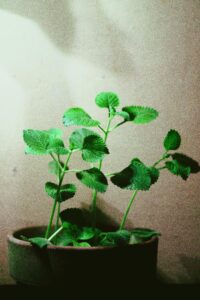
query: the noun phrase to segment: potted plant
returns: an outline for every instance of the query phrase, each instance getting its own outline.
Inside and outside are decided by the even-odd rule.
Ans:
[[[8,236],[9,260],[10,274],[18,283],[34,285],[69,285],[78,282],[84,285],[88,282],[99,285],[109,285],[112,279],[115,284],[122,284],[122,278],[128,283],[155,282],[157,257],[158,237],[160,233],[152,229],[140,228],[127,229],[125,226],[129,211],[139,191],[147,191],[159,178],[161,171],[165,170],[186,180],[191,173],[196,173],[200,170],[198,163],[189,157],[176,151],[181,143],[181,135],[175,130],[169,130],[163,142],[163,153],[157,161],[148,166],[138,158],[134,157],[129,163],[125,157],[122,166],[122,170],[107,174],[103,174],[103,158],[110,154],[106,143],[108,138],[114,130],[126,123],[138,125],[148,123],[158,118],[158,112],[153,108],[138,106],[129,106],[118,109],[120,102],[118,96],[111,92],[102,92],[96,96],[95,101],[98,107],[107,109],[108,119],[107,125],[104,129],[99,121],[94,119],[81,108],[77,107],[68,109],[63,116],[63,123],[65,127],[74,126],[82,126],[69,136],[69,144],[66,148],[62,139],[62,133],[61,129],[38,130],[28,129],[23,131],[23,137],[26,147],[25,153],[35,155],[50,155],[52,159],[49,165],[49,171],[55,175],[57,182],[46,182],[45,191],[52,200],[52,209],[47,227],[22,228]],[[130,190],[130,199],[120,224],[118,228],[106,226],[97,220],[97,194],[106,192],[108,185],[108,180],[118,188]],[[70,172],[74,172],[81,183],[92,190],[91,210],[74,208],[61,209],[63,202],[72,200],[76,193],[76,184],[63,181]],[[90,164],[87,169],[81,170],[76,166],[72,168],[69,164],[71,158],[75,152],[80,152],[82,159]],[[129,268],[133,269],[131,277],[125,275]],[[87,128],[91,127],[98,128],[101,134]],[[113,119],[121,118],[120,122],[113,124]]]

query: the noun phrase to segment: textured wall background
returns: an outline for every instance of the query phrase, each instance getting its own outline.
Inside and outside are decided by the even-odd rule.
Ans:
[[[0,153],[1,157],[0,184],[1,195],[0,202],[0,283],[12,282],[8,275],[6,255],[6,235],[14,229],[22,226],[46,223],[49,215],[51,202],[44,193],[44,183],[51,178],[47,170],[48,158],[25,156],[21,132],[24,128],[47,129],[53,126],[63,128],[61,118],[64,110],[72,106],[83,106],[95,118],[99,117],[104,122],[106,114],[103,110],[99,111],[94,102],[95,95],[102,90],[110,90],[118,93],[124,105],[146,105],[154,107],[160,112],[160,117],[149,125],[137,126],[125,125],[113,134],[108,143],[112,154],[106,159],[104,171],[109,172],[123,168],[132,157],[138,156],[147,163],[151,164],[162,155],[162,140],[169,128],[174,128],[181,132],[183,140],[181,151],[187,153],[195,159],[199,160],[200,121],[199,86],[200,65],[199,61],[200,49],[200,0],[62,0],[58,1],[50,0],[0,0],[0,92],[1,142]],[[159,272],[166,282],[183,283],[191,283],[200,282],[200,226],[199,175],[190,177],[187,183],[164,172],[160,180],[148,193],[140,193],[136,205],[129,218],[129,225],[146,226],[159,230],[162,234],[159,247]],[[113,221],[118,222],[127,203],[130,192],[110,186],[109,192],[99,198],[99,205],[104,212],[112,215]],[[81,186],[76,197],[66,205],[78,206],[89,203],[91,191]],[[80,166],[80,160],[77,155],[72,161]],[[66,137],[71,129],[65,131]]]

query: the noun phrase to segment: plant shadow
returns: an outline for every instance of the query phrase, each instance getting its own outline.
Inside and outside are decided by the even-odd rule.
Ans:
[[[131,44],[131,38],[124,31],[114,24],[104,11],[103,3],[99,1],[95,1],[92,5],[86,5],[79,1],[79,8],[76,4],[69,0],[63,0],[57,1],[53,0],[45,1],[32,1],[22,0],[16,1],[8,0],[0,3],[0,9],[19,15],[25,18],[30,19],[37,23],[46,34],[53,44],[60,50],[65,53],[73,53],[90,62],[96,65],[102,66],[107,70],[111,71],[116,74],[129,76],[133,74],[133,50]],[[98,37],[96,40],[96,34]]]

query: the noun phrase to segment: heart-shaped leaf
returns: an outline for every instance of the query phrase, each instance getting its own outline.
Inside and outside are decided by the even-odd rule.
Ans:
[[[28,238],[24,236],[21,236],[21,239],[29,242],[33,245],[34,245],[40,248],[44,248],[51,244],[48,240],[48,239],[42,237],[38,237]]]
[[[97,105],[98,106],[102,108],[113,108],[118,107],[120,102],[118,97],[115,93],[111,92],[103,92],[99,94],[98,94],[95,99],[95,101]]]
[[[154,109],[149,107],[135,106],[126,106],[128,107],[123,107],[122,110],[123,111],[129,114],[129,120],[137,124],[143,124],[148,123],[152,121],[157,118],[158,114],[158,112]]]
[[[109,154],[108,147],[107,149],[106,145],[101,137],[94,135],[89,135],[91,136],[87,136],[84,140],[82,151],[82,156],[83,160],[90,162],[95,162],[101,160],[106,155],[104,154]]]
[[[78,149],[82,149],[83,147],[84,141],[86,137],[90,136],[94,136],[101,137],[98,134],[91,130],[84,128],[83,128],[73,131],[69,139],[70,144],[70,148],[71,150]]]
[[[184,154],[180,153],[175,153],[171,155],[174,160],[178,161],[178,163],[184,167],[190,167],[191,174],[192,173],[198,173],[200,170],[200,168],[199,163],[190,157]]]
[[[76,125],[88,127],[95,127],[99,125],[100,123],[99,121],[92,119],[92,117],[81,108],[77,107],[73,108],[71,108],[66,111],[63,116],[63,124],[66,126]]]
[[[173,130],[171,129],[167,134],[167,135],[164,140],[164,146],[166,151],[173,150],[175,150],[179,148],[181,143],[181,137],[179,133],[175,130]]]
[[[59,190],[59,186],[56,184],[51,182],[47,182],[45,185],[45,190],[49,196],[55,200],[59,201],[57,202],[62,202],[71,198],[75,195],[76,191],[76,186],[73,184],[66,184],[61,186]]]
[[[69,208],[64,210],[60,213],[60,217],[62,221],[62,223],[66,222],[66,224],[70,223],[71,224],[77,225],[82,227],[86,225],[86,220],[85,222],[84,214],[82,210],[78,208]],[[65,226],[68,227],[68,226],[69,225]]]
[[[150,177],[151,177],[151,184],[152,184],[156,183],[159,177],[160,173],[160,172],[157,168],[153,167],[149,167],[148,169]]]
[[[39,155],[43,155],[53,153],[62,154],[66,154],[69,152],[65,147],[63,142],[59,137],[62,133],[59,129],[53,128],[49,130],[42,130],[44,131],[38,130],[28,129],[23,131],[23,136],[24,140],[28,147],[26,148],[25,153],[28,154]]]
[[[186,167],[182,165],[176,160],[171,160],[173,161],[167,161],[165,164],[167,169],[173,174],[179,176],[181,176],[182,179],[186,180],[190,174],[191,170],[191,168],[190,167]]]
[[[107,189],[108,184],[107,179],[103,173],[98,169],[94,167],[94,168],[89,169],[81,171],[76,173],[77,178],[85,185],[90,188],[102,193],[106,191]]]
[[[135,160],[132,160],[131,164],[120,172],[111,177],[111,181],[116,185],[121,188],[133,190],[147,190],[150,188],[151,184],[151,178],[148,169],[144,164],[139,161]]]
[[[122,246],[128,244],[130,239],[131,233],[130,231],[124,230],[119,230],[115,232],[110,232],[102,233],[100,234],[101,242],[100,240],[100,245],[111,246]]]
[[[154,236],[158,236],[162,235],[158,232],[154,230],[146,228],[136,228],[132,230],[131,233],[132,234],[137,238],[144,240],[147,240]]]

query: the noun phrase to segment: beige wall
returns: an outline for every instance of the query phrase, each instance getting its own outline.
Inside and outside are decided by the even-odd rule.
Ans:
[[[132,157],[138,156],[147,163],[153,163],[162,153],[162,140],[168,129],[175,128],[181,133],[183,140],[181,151],[186,153],[199,160],[200,133],[199,76],[200,66],[199,62],[200,48],[200,0],[62,0],[58,1],[50,0],[0,0],[0,83],[1,151],[0,188],[1,192],[0,205],[0,283],[12,282],[8,275],[6,257],[6,234],[17,227],[46,223],[49,215],[51,202],[44,193],[44,183],[52,178],[47,171],[48,158],[25,156],[22,138],[22,129],[27,128],[46,129],[52,127],[62,127],[61,117],[65,109],[71,106],[82,106],[93,116],[105,120],[104,110],[99,111],[94,102],[95,95],[102,90],[110,90],[118,93],[125,106],[130,104],[153,106],[160,112],[160,117],[149,125],[137,126],[125,125],[113,134],[108,143],[112,154],[106,159],[104,171],[112,171],[122,169]],[[169,282],[183,283],[200,282],[200,222],[199,175],[191,176],[187,182],[163,172],[161,179],[149,192],[140,193],[134,211],[130,212],[129,225],[150,227],[159,230],[162,234],[159,247],[159,269],[162,276]],[[120,221],[122,210],[126,207],[130,192],[121,190],[110,185],[109,191],[99,197],[99,205],[106,213],[110,213],[115,221]],[[68,202],[67,206],[87,204],[92,193],[81,185],[77,197]],[[73,160],[74,165],[82,165],[77,155]],[[65,130],[65,136],[73,129]]]

